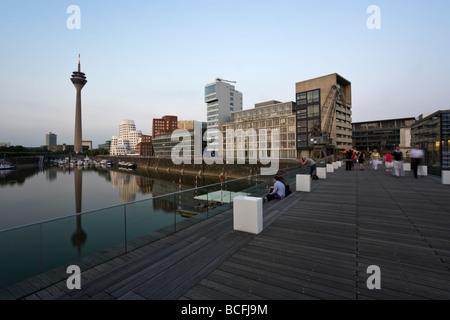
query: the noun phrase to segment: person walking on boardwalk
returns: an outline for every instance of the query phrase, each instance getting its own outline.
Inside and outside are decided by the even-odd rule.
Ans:
[[[391,172],[392,170],[392,154],[390,153],[386,153],[384,157],[384,159],[386,166],[386,172]]]
[[[372,152],[371,159],[372,165],[374,170],[377,171],[378,169],[378,165],[380,157],[380,155],[377,150],[378,149],[374,149],[373,154]]]
[[[419,145],[415,145],[415,148],[411,150],[410,154],[411,160],[411,167],[414,173],[414,176],[417,180],[418,176],[418,168],[422,160],[423,162],[424,158],[424,152],[420,147]]]
[[[358,161],[360,166],[360,170],[362,170],[363,172],[364,168],[365,154],[362,152],[360,152],[358,157]]]
[[[313,159],[305,157],[302,157],[301,159],[302,165],[306,165],[310,166],[310,172],[311,182],[313,179],[313,177],[317,167],[316,163]]]
[[[347,171],[351,171],[352,167],[352,163],[353,153],[351,149],[348,149],[345,154],[346,170]]]
[[[399,146],[397,146],[395,151],[392,154],[393,159],[394,159],[393,163],[394,169],[394,175],[398,178],[401,176],[399,175],[403,175],[403,154]]]

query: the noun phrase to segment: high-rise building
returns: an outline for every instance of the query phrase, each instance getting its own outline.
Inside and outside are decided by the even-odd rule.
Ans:
[[[46,146],[47,146],[50,151],[52,147],[57,145],[57,135],[55,133],[49,132],[50,133],[46,134]]]
[[[309,156],[318,158],[333,154],[338,154],[351,147],[352,147],[352,109],[351,83],[347,80],[338,74],[334,73],[329,75],[296,83],[296,98],[297,106],[296,111],[297,121],[297,144],[298,156]]]
[[[156,119],[156,118],[153,119],[152,130],[152,136],[154,139],[156,135],[172,133],[173,131],[177,129],[178,117],[176,116],[172,116],[166,115],[160,119]]]
[[[120,155],[135,154],[137,145],[139,140],[142,136],[142,132],[136,130],[135,124],[133,120],[122,120],[119,127],[119,136],[113,136],[111,140],[110,155]]]
[[[236,90],[234,86],[229,83],[234,83],[236,82],[224,80],[217,78],[215,82],[205,85],[205,101],[207,105],[207,130],[216,129],[220,130],[222,125],[230,121],[232,112],[241,111],[243,108],[243,97],[242,93]]]
[[[78,66],[78,71],[73,72],[71,80],[76,89],[77,94],[76,97],[76,105],[75,128],[74,150],[77,154],[83,152],[82,141],[82,127],[81,104],[81,91],[84,86],[87,82],[85,74],[81,72],[81,65],[79,59]]]

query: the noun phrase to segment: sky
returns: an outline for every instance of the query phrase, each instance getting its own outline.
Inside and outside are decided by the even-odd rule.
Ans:
[[[70,80],[71,75],[77,68],[78,54],[81,54],[81,67],[88,81],[82,92],[83,140],[92,140],[94,148],[118,134],[120,121],[124,119],[134,120],[137,128],[145,134],[151,134],[152,119],[175,114],[181,120],[206,121],[206,105],[204,101],[204,86],[218,78],[236,81],[235,88],[243,93],[244,109],[253,108],[255,103],[271,100],[295,101],[295,83],[337,72],[352,83],[352,105],[354,122],[418,116],[422,114],[450,108],[450,18],[450,0],[417,1],[353,0],[331,1],[267,0],[160,0],[156,1],[56,0],[39,1],[21,0],[1,0],[0,8],[0,141],[28,147],[45,145],[45,134],[52,131],[58,135],[58,144],[73,144],[74,138],[76,92]],[[68,28],[67,21],[73,22],[73,11],[66,11],[71,4],[80,8],[79,29]],[[366,10],[372,5],[379,6],[379,17]],[[380,23],[378,29],[368,28],[368,21]]]

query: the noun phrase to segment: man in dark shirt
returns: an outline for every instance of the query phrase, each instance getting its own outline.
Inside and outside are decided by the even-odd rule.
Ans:
[[[403,171],[403,154],[399,146],[397,146],[395,151],[392,154],[392,156],[394,160],[394,173],[396,177],[400,177],[400,176]]]
[[[350,149],[346,151],[346,171],[351,171],[352,167],[352,163],[353,151]]]

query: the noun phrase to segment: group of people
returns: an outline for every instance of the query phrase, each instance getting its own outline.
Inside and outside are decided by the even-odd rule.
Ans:
[[[401,152],[399,145],[396,149],[391,155],[387,154],[385,158],[387,171],[392,171],[392,166],[393,168],[394,175],[398,178],[404,174],[403,169],[404,158],[402,150]],[[411,169],[413,172],[416,179],[418,178],[418,169],[425,156],[424,152],[419,145],[415,145],[414,149],[410,150],[411,165]],[[393,163],[391,165],[392,159]]]
[[[374,170],[377,171],[380,159],[384,159],[387,172],[393,172],[396,177],[403,175],[403,164],[404,156],[398,145],[393,153],[387,153],[382,157],[376,148],[370,156],[370,162]],[[289,186],[282,176],[275,176],[273,180],[274,184],[270,189],[264,200],[266,202],[276,199],[282,200],[291,193]],[[347,149],[345,153],[346,170],[349,171],[353,170],[356,162],[359,162],[360,170],[364,170],[364,166],[366,159],[365,153],[351,149]],[[417,180],[418,174],[418,168],[422,160],[424,160],[424,151],[420,149],[419,145],[416,145],[414,149],[410,151],[411,163],[411,168],[414,173],[414,176]],[[311,181],[313,180],[317,167],[316,163],[312,158],[302,157],[300,162],[304,166],[310,166],[310,171]]]
[[[392,172],[396,177],[400,177],[403,173],[403,167],[404,157],[402,152],[399,146],[397,146],[395,151],[391,153],[387,153],[382,157],[376,148],[370,156],[370,163],[374,171],[378,170],[380,160],[384,160],[386,167],[386,172]],[[360,170],[364,170],[364,166],[366,158],[365,154],[363,152],[359,152],[352,149],[348,149],[345,152],[346,171],[353,170],[357,158],[360,166]],[[410,152],[411,164],[411,168],[414,173],[414,177],[417,178],[418,176],[418,168],[420,164],[424,159],[424,151],[417,145]]]

